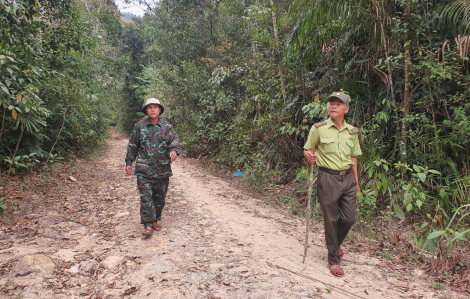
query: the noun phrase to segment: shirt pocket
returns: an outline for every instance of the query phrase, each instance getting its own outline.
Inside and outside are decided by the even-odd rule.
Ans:
[[[336,150],[335,140],[333,139],[322,139],[319,146],[323,151],[325,153],[332,153],[336,152],[337,148]]]
[[[139,140],[142,148],[148,148],[150,145],[152,141],[152,136],[147,132],[141,132]]]
[[[354,146],[354,142],[351,140],[348,139],[345,141],[346,145],[342,145],[341,148],[342,155],[347,159],[349,160],[350,159],[352,150]]]

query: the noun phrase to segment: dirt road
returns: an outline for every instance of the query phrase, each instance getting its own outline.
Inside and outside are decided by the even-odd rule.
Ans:
[[[142,227],[139,221],[139,202],[135,176],[125,176],[123,159],[127,140],[120,138],[110,139],[105,156],[98,157],[93,161],[78,161],[75,165],[58,167],[54,178],[38,175],[30,179],[48,183],[48,189],[26,188],[21,197],[30,204],[21,205],[14,214],[6,218],[0,227],[0,298],[59,298],[339,298],[466,298],[444,290],[434,290],[422,272],[410,273],[401,272],[385,260],[370,258],[367,252],[356,252],[346,244],[343,265],[345,276],[339,279],[329,274],[321,225],[314,225],[310,235],[310,245],[305,265],[302,260],[305,225],[302,220],[234,188],[230,183],[206,173],[192,160],[180,158],[173,164],[174,175],[170,180],[170,189],[162,220],[163,230],[155,233],[149,238],[141,238]]]

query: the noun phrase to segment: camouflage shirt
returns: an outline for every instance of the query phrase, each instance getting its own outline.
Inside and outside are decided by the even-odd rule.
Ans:
[[[178,156],[181,155],[179,140],[175,130],[171,124],[163,120],[159,120],[155,125],[147,118],[136,123],[130,137],[127,149],[127,154],[125,160],[127,166],[131,166],[134,160],[136,160],[135,170],[135,174],[141,176],[151,178],[164,178],[172,176],[171,165],[170,152],[174,150]]]

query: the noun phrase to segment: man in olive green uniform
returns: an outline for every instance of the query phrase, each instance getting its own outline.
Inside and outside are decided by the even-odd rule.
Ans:
[[[163,228],[159,223],[164,205],[169,182],[169,177],[172,176],[171,164],[181,153],[179,139],[173,126],[169,123],[160,118],[165,109],[158,99],[149,98],[143,108],[143,112],[149,117],[136,123],[130,137],[128,145],[126,159],[125,157],[127,175],[132,175],[132,164],[136,159],[135,172],[137,176],[137,183],[140,194],[141,202],[140,212],[141,222],[144,226],[144,230],[142,234],[147,237],[153,233],[153,230],[158,231]]]
[[[328,261],[331,273],[339,277],[343,276],[344,272],[340,265],[340,260],[343,254],[340,246],[346,237],[356,218],[356,195],[359,190],[357,167],[357,156],[362,154],[358,137],[358,129],[346,123],[344,116],[349,110],[350,97],[343,92],[333,92],[328,99],[329,103],[328,112],[329,118],[312,126],[306,143],[304,147],[304,155],[308,162],[312,164],[317,163],[318,169],[318,195],[322,210],[324,219],[325,237],[328,250]]]

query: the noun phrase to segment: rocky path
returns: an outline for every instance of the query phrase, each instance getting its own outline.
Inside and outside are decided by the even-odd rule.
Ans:
[[[336,278],[329,274],[321,226],[314,224],[310,236],[310,245],[305,265],[302,260],[305,225],[302,220],[234,188],[227,182],[203,172],[192,159],[179,158],[173,165],[174,175],[170,180],[170,188],[162,222],[163,230],[155,233],[149,238],[141,238],[142,227],[139,222],[139,202],[135,176],[125,176],[123,160],[127,139],[115,138],[110,140],[105,156],[98,157],[93,161],[78,161],[76,165],[57,169],[58,182],[43,190],[27,190],[21,196],[30,203],[5,220],[0,227],[0,298],[68,298],[326,298],[466,298],[460,295],[434,289],[419,270],[414,273],[403,273],[386,260],[370,258],[365,247],[345,245],[344,278]],[[38,175],[31,180],[48,180]]]

